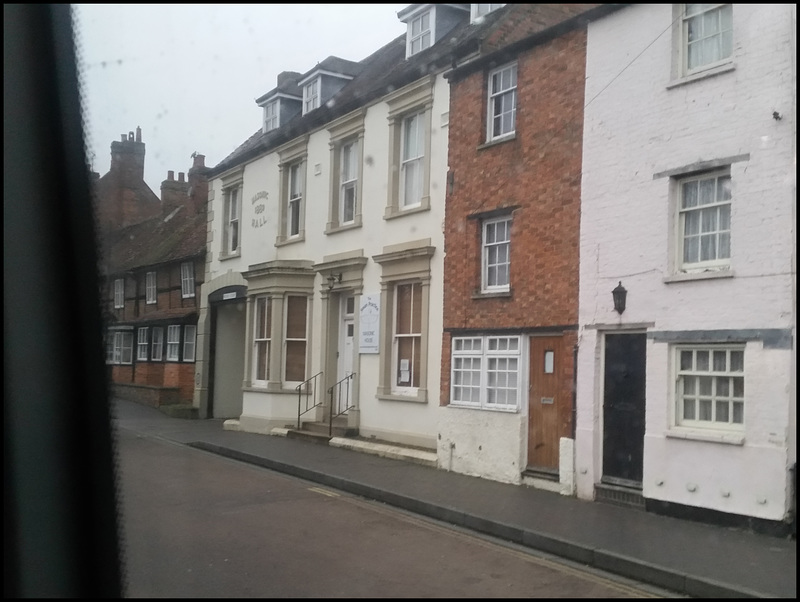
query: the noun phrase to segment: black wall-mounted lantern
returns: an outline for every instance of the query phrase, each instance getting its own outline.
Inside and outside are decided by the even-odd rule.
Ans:
[[[340,273],[337,274],[331,273],[327,277],[328,287],[329,291],[332,291],[334,287],[337,282],[341,282],[342,278],[342,274]]]
[[[626,306],[626,302],[627,290],[622,286],[620,281],[617,287],[612,291],[614,307],[614,310],[621,314],[625,311]]]

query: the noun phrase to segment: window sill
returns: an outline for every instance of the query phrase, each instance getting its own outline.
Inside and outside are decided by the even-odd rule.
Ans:
[[[418,206],[406,209],[400,209],[392,207],[388,207],[384,216],[383,215],[384,220],[389,220],[402,217],[413,214],[429,211],[430,207],[429,197],[425,197],[422,203]]]
[[[274,394],[289,395],[297,396],[297,391],[294,389],[286,389],[273,385],[262,386],[252,385],[241,389],[245,392]]]
[[[512,290],[510,289],[506,291],[488,292],[474,291],[471,297],[474,300],[484,299],[501,298],[512,298]]]
[[[734,271],[730,269],[720,268],[718,269],[710,269],[705,271],[695,272],[680,272],[663,278],[663,282],[667,284],[671,283],[702,280],[716,279],[733,278],[735,275]]]
[[[324,232],[326,235],[335,234],[340,232],[345,231],[356,229],[362,227],[362,222],[359,217],[355,222],[344,225],[332,224],[328,226]]]
[[[296,243],[304,242],[305,238],[304,233],[303,234],[291,237],[292,238],[280,237],[275,241],[275,246],[278,247],[290,245]]]
[[[744,445],[745,439],[744,433],[740,432],[705,431],[705,430],[680,427],[675,427],[665,432],[666,437],[670,438],[718,443],[733,445]]]
[[[378,400],[387,401],[394,401],[415,403],[422,404],[427,404],[428,402],[427,389],[418,389],[417,393],[413,395],[406,395],[394,393],[379,393],[375,396]]]
[[[735,63],[731,62],[729,62],[712,67],[702,71],[698,72],[672,80],[666,87],[667,89],[671,89],[691,83],[735,70]]]
[[[219,259],[222,261],[235,258],[241,257],[241,251],[237,251],[236,253],[220,253]]]
[[[509,414],[515,414],[520,412],[518,407],[509,408],[497,407],[489,407],[477,405],[454,402],[450,402],[447,407],[456,409],[477,410],[479,411],[494,412]]]
[[[516,139],[516,132],[515,132],[492,140],[478,146],[476,150],[482,150],[496,146],[503,143],[511,141]]]

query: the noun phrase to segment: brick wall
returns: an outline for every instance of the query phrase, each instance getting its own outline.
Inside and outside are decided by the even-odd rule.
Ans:
[[[475,73],[454,85],[451,91],[450,156],[452,188],[447,200],[444,311],[445,328],[494,328],[541,327],[577,323],[578,300],[581,151],[585,65],[585,31],[577,31],[520,55],[518,63],[518,106],[515,139],[481,148],[486,136],[486,72]],[[480,289],[481,265],[481,222],[470,215],[507,207],[515,207],[511,231],[511,293],[509,297],[472,299],[473,294]]]

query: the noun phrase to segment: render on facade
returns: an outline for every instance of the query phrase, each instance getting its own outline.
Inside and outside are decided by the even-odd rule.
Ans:
[[[471,22],[467,5],[412,5],[398,15],[409,31],[358,63],[331,56],[305,73],[290,76],[298,83],[291,95],[286,89],[289,76],[282,74],[276,88],[258,99],[264,111],[273,98],[301,105],[298,114],[262,128],[213,169],[209,197],[208,252],[199,328],[199,383],[194,398],[201,415],[232,418],[227,427],[267,434],[278,428],[330,421],[332,413],[345,433],[435,449],[441,366],[442,298],[449,86],[443,75],[454,60],[476,51],[482,26]]]
[[[576,454],[577,495],[582,498],[638,494],[647,509],[735,524],[752,524],[780,530],[793,513],[796,430],[796,231],[796,136],[795,7],[791,5],[631,5],[588,25],[581,209]],[[612,290],[626,291],[625,305],[615,310]]]

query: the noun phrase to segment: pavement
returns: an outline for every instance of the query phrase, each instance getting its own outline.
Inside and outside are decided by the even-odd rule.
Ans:
[[[196,420],[171,417],[154,408],[119,399],[113,401],[112,414],[115,427],[189,446],[298,477],[576,562],[687,596],[707,598],[749,597],[770,598],[796,598],[796,541],[648,513],[643,510],[578,499],[530,487],[506,484],[429,467],[412,453],[405,459],[398,453],[378,455],[380,448],[356,450],[278,436],[239,432],[226,427],[223,420]]]

